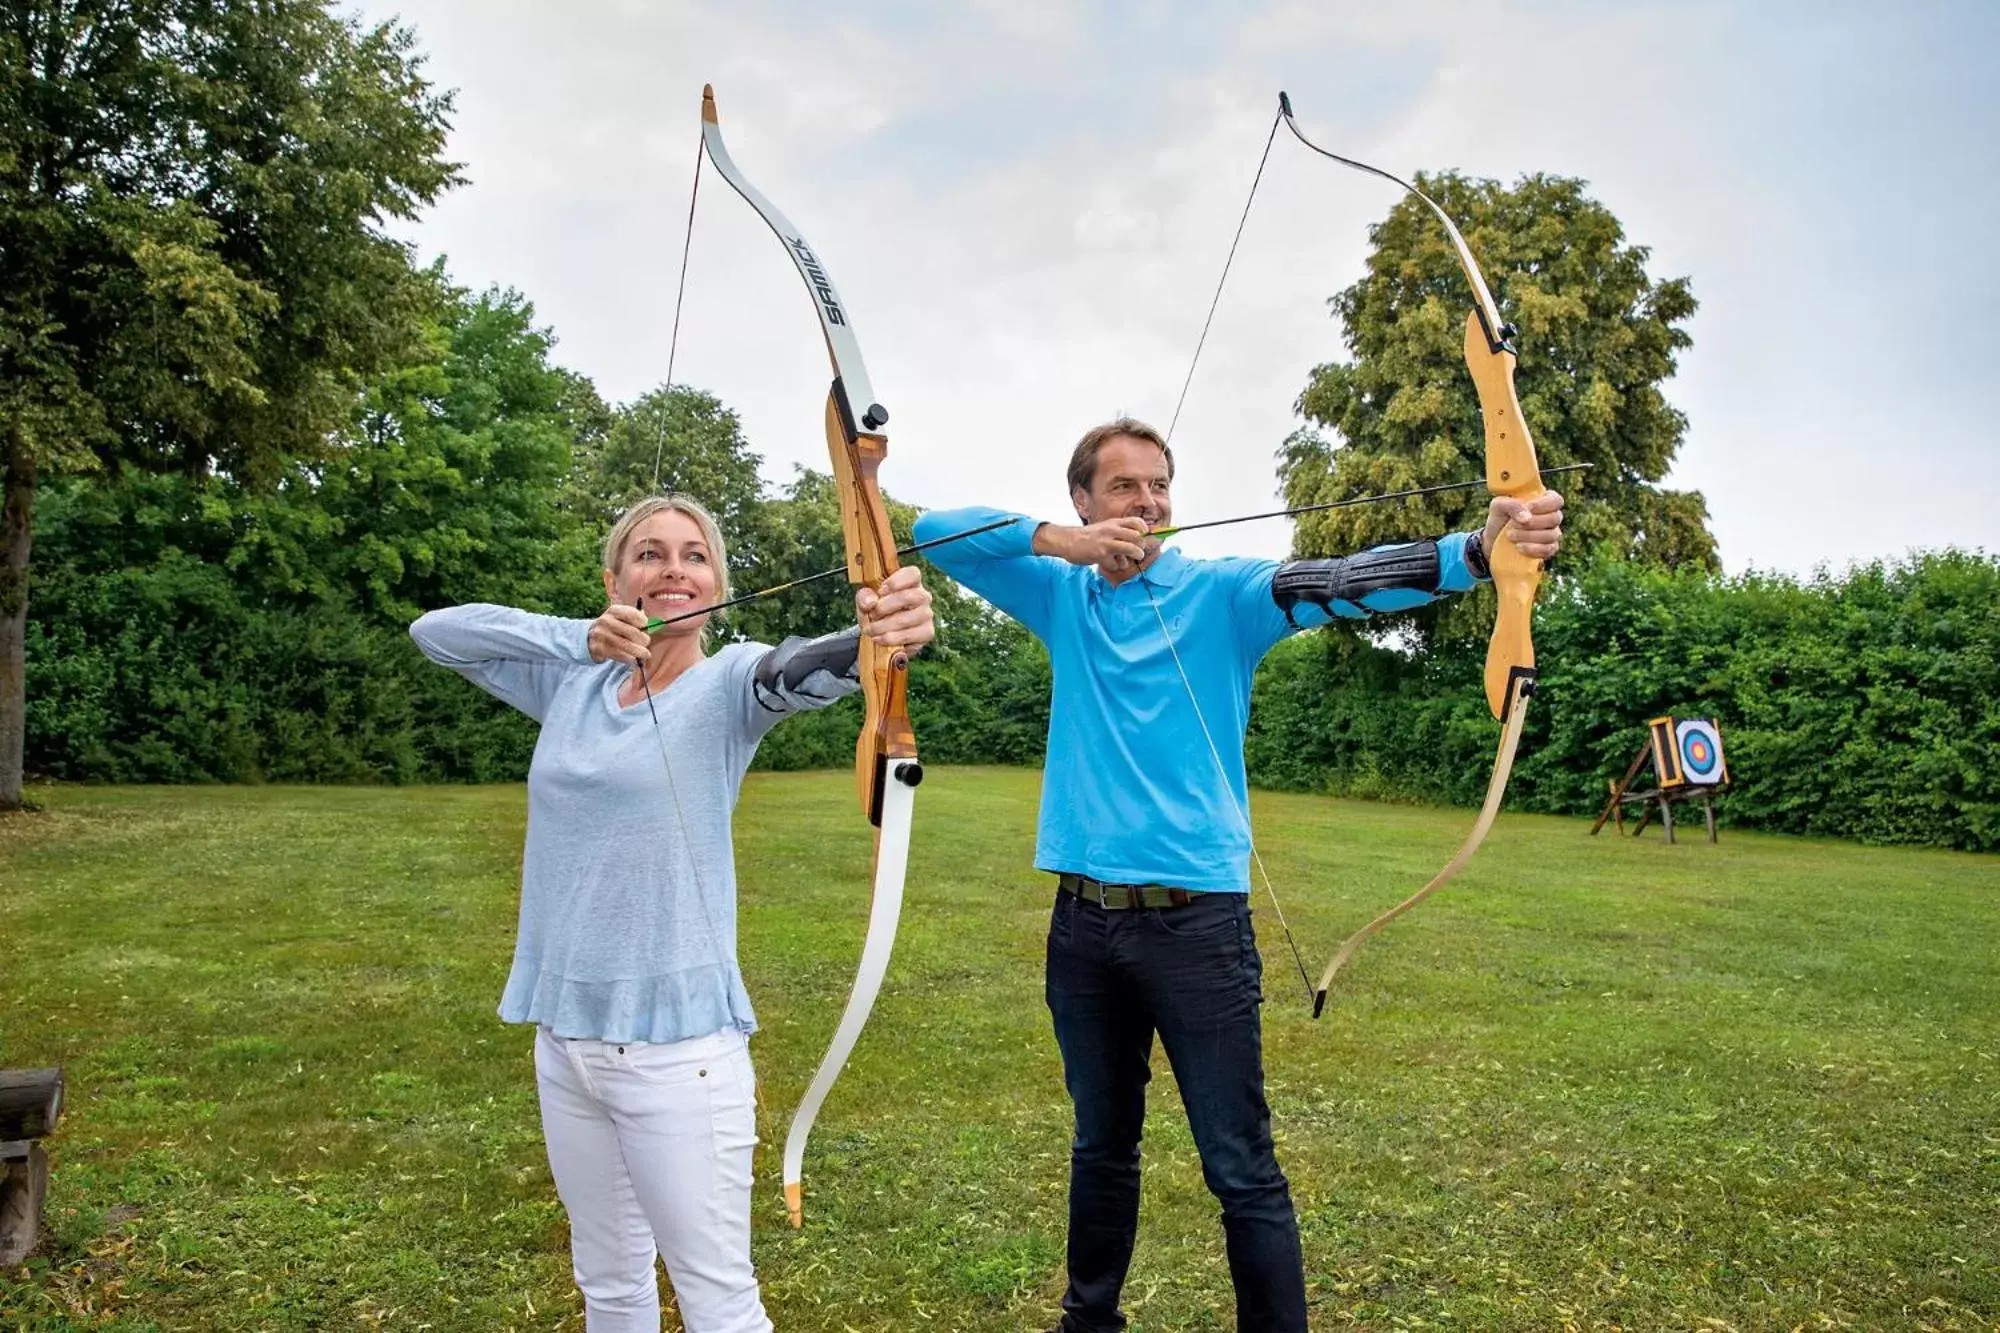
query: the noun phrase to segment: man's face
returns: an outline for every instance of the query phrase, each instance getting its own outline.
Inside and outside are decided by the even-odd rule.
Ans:
[[[1121,517],[1138,516],[1155,529],[1171,524],[1170,475],[1165,453],[1155,444],[1132,436],[1119,435],[1106,440],[1098,451],[1093,479],[1089,490],[1073,489],[1072,498],[1080,520],[1086,525]]]

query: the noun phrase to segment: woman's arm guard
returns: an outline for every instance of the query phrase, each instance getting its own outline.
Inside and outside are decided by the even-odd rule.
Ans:
[[[754,682],[759,703],[772,711],[786,711],[785,696],[830,701],[852,691],[846,689],[830,690],[810,688],[816,683],[824,687],[836,681],[849,684],[859,679],[859,627],[816,638],[789,637],[762,658],[755,669]],[[830,680],[813,681],[823,672]]]

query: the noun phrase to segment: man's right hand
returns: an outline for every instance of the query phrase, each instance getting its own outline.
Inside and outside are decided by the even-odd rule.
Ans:
[[[1141,566],[1160,545],[1145,539],[1150,526],[1144,518],[1127,516],[1083,526],[1067,526],[1045,523],[1037,529],[1033,539],[1035,554],[1053,556],[1079,566],[1096,566],[1108,574],[1129,572]]]

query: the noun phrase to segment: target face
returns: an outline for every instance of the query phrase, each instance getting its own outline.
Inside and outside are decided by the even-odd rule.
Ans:
[[[1724,771],[1719,733],[1711,719],[1692,719],[1679,722],[1676,727],[1676,747],[1687,782],[1698,785],[1716,785],[1722,781]]]

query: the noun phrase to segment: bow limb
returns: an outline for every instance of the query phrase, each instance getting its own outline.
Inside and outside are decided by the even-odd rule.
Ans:
[[[841,1073],[867,1021],[889,964],[901,909],[913,815],[914,781],[897,780],[886,783],[877,838],[873,894],[868,931],[857,976],[833,1038],[792,1120],[783,1153],[784,1192],[789,1218],[795,1228],[803,1225],[803,1159],[810,1132],[820,1108]]]
[[[860,965],[835,1035],[792,1121],[784,1151],[783,1181],[789,1218],[795,1227],[803,1222],[802,1168],[806,1144],[817,1113],[839,1076],[865,1024],[886,973],[900,919],[916,787],[923,777],[907,707],[908,652],[882,646],[863,634],[859,663],[866,717],[857,746],[856,781],[863,814],[877,830],[870,917]],[[830,459],[839,498],[848,577],[857,586],[876,587],[899,567],[895,542],[876,476],[887,453],[887,412],[874,398],[850,317],[826,269],[800,230],[740,173],[722,140],[713,89],[703,88],[703,146],[715,168],[779,238],[813,298],[834,374],[824,416]]]
[[[1527,700],[1531,691],[1531,674],[1513,678],[1507,703],[1507,717],[1483,805],[1473,828],[1447,865],[1421,889],[1362,928],[1344,942],[1324,970],[1314,991],[1313,1017],[1321,1016],[1334,978],[1363,942],[1447,884],[1467,865],[1493,825],[1503,797],[1528,710]]]
[[[862,810],[877,830],[870,919],[859,969],[834,1037],[791,1123],[784,1151],[783,1184],[789,1219],[795,1228],[803,1225],[803,1158],[810,1131],[823,1102],[840,1075],[869,1016],[887,970],[900,917],[912,824],[914,789],[923,777],[907,707],[908,654],[862,635],[859,666],[865,704],[864,721],[857,742],[855,774]],[[887,451],[884,436],[857,433],[837,379],[827,402],[826,425],[847,548],[851,584],[876,587],[899,567],[895,544],[875,475]]]

